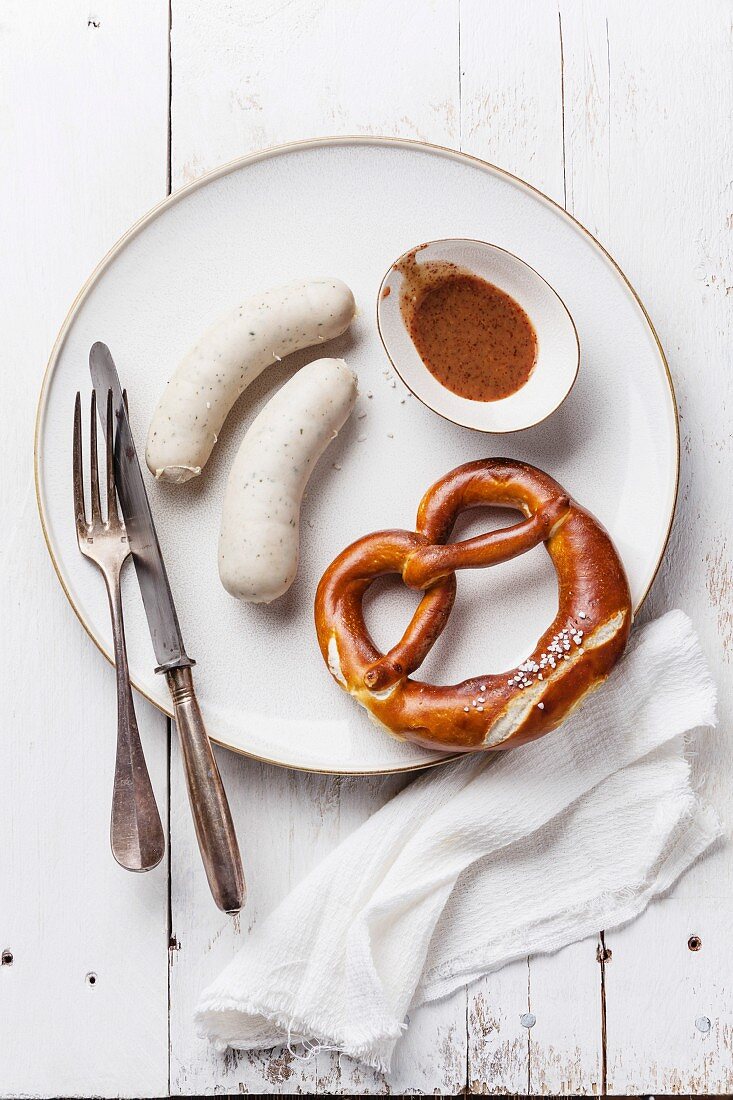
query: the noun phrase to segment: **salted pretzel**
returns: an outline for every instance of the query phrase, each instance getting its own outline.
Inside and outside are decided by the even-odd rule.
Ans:
[[[450,472],[427,491],[418,509],[416,531],[388,530],[365,536],[343,551],[328,568],[320,581],[315,600],[315,621],[321,651],[335,680],[392,734],[430,748],[457,751],[508,748],[536,738],[557,727],[588,693],[604,680],[625,649],[632,621],[631,597],[624,568],[608,535],[595,518],[569,497],[558,483],[536,467],[509,459],[491,459],[468,463]],[[558,576],[559,602],[557,616],[524,662],[506,673],[481,675],[451,686],[438,686],[411,679],[447,623],[456,594],[455,570],[500,564],[529,550],[544,541]],[[378,576],[398,572],[408,587],[425,592],[402,639],[385,655],[377,649],[366,628],[362,605],[365,592]],[[488,505],[517,509],[526,516],[520,523],[457,543],[448,543],[457,516],[468,508]]]

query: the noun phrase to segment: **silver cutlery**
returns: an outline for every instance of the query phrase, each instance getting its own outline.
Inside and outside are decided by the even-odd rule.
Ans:
[[[100,392],[111,392],[114,425],[106,428],[108,443],[114,434],[113,455],[117,488],[158,666],[156,671],[166,676],[173,703],[190,803],[198,841],[211,892],[218,907],[227,912],[237,912],[244,904],[245,886],[238,844],[225,792],[195,693],[191,669],[195,663],[186,652],[129,422],[126,399],[110,351],[105,344],[96,342],[90,350],[90,370],[95,388]]]
[[[118,863],[130,871],[146,871],[156,866],[164,855],[165,839],[140,740],[130,684],[124,630],[120,580],[122,567],[131,553],[125,526],[118,513],[115,472],[111,445],[112,395],[108,394],[106,410],[107,435],[106,458],[107,518],[102,517],[98,467],[96,395],[93,391],[91,404],[90,453],[90,516],[88,520],[85,504],[82,450],[81,397],[76,395],[73,440],[73,492],[77,538],[81,553],[97,565],[104,578],[110,606],[115,656],[117,696],[117,744],[110,832],[112,852]]]

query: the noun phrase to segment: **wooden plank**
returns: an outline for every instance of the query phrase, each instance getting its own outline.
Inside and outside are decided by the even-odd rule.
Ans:
[[[543,1095],[598,1092],[601,1074],[600,981],[594,937],[552,956],[516,962],[469,988],[469,1087],[475,1092]],[[565,180],[563,145],[563,49],[557,5],[547,2],[521,6],[508,1],[488,5],[480,0],[461,0],[462,147],[517,174],[562,204],[564,200]],[[565,995],[572,975],[573,997]]]
[[[529,1091],[529,1015],[532,1009],[530,987],[530,959],[521,959],[480,981],[473,983],[468,989],[468,1091],[472,1093],[495,1095],[523,1095]]]
[[[458,3],[433,0],[410,9],[408,50],[405,46],[404,12],[388,0],[310,0],[274,5],[264,0],[239,6],[218,0],[203,7],[194,0],[174,0],[172,12],[172,162],[174,187],[186,182],[218,163],[260,147],[324,133],[387,133],[458,145]],[[238,933],[212,907],[199,881],[198,860],[186,819],[185,798],[173,762],[172,825],[175,838],[173,885],[174,928],[181,943],[171,973],[171,1086],[173,1093],[228,1091],[347,1094],[415,1091],[456,1093],[464,1086],[466,1069],[465,995],[416,1013],[388,1080],[328,1051],[304,1062],[286,1050],[217,1056],[193,1035],[190,1017],[199,991],[237,949]],[[370,814],[405,780],[342,780],[293,774],[219,753],[241,839],[251,887],[250,901],[240,920],[243,931],[260,919],[309,867]]]
[[[613,954],[606,967],[608,1066],[608,1091],[616,1095],[645,1093],[727,1095],[733,1091],[733,1017],[729,960],[730,920],[730,899],[711,897],[703,900],[671,898],[657,903],[628,928],[606,934],[606,945]]]
[[[719,669],[720,727],[726,731],[732,722],[733,692],[727,671],[733,654],[730,606],[731,548],[731,500],[728,482],[732,445],[726,401],[730,393],[729,358],[733,277],[730,104],[733,96],[729,5],[719,0],[705,4],[705,18],[684,2],[656,0],[635,9],[633,21],[621,0],[560,4],[563,27],[567,190],[573,212],[598,235],[621,264],[648,307],[668,356],[681,409],[682,465],[678,512],[665,562],[644,611],[646,618],[678,605],[691,613],[713,667]],[[722,844],[677,884],[670,898],[624,930],[605,934],[614,956],[606,966],[609,1092],[728,1092],[731,1084],[730,1024],[733,996],[721,927],[732,901],[730,848]],[[694,755],[693,774],[730,828],[731,748],[726,738],[707,737]],[[704,938],[704,955],[687,951],[687,937],[696,931]],[[700,1015],[711,1018],[711,1031],[703,1034],[694,1025]]]
[[[0,54],[3,143],[7,168],[0,178],[0,207],[3,211],[2,379],[6,414],[1,444],[3,537],[1,609],[5,751],[0,773],[1,949],[7,953],[0,969],[0,1092],[4,1096],[157,1096],[167,1092],[167,877],[165,865],[146,876],[128,875],[113,862],[108,840],[115,738],[114,675],[81,629],[58,585],[43,544],[36,512],[31,453],[36,402],[45,362],[67,308],[91,269],[129,224],[166,193],[167,13],[164,3],[98,1],[90,7],[15,0],[4,5]],[[138,718],[161,810],[166,808],[166,721],[138,700]]]
[[[459,142],[458,0],[432,0],[410,7],[408,30],[402,9],[389,0],[304,0],[274,4],[269,0],[253,0],[243,5],[217,0],[204,6],[194,0],[173,0],[172,37],[173,76],[172,125],[174,187],[189,181],[210,168],[249,151],[291,141],[324,135],[362,133],[404,136],[452,146]]]
[[[601,1073],[600,983],[595,940],[590,938],[567,947],[554,956],[535,956],[517,961],[469,987],[469,1092],[482,1094],[545,1095],[590,1095],[600,1093]]]
[[[557,5],[547,0],[538,0],[530,5],[520,5],[504,0],[488,4],[481,0],[461,0],[461,148],[520,176],[561,204],[564,199],[562,87],[562,58]]]
[[[596,1095],[602,1091],[602,1063],[601,992],[597,937],[589,937],[550,956],[533,956],[530,961],[530,1010],[536,1021],[529,1031],[529,1095]]]

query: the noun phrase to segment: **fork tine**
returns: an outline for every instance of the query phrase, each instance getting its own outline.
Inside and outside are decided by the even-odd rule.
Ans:
[[[97,439],[96,391],[93,390],[91,404],[90,443],[90,478],[91,500],[91,520],[92,524],[101,522],[101,509],[99,489]]]
[[[75,403],[73,441],[73,491],[75,518],[78,538],[86,535],[86,521],[84,496],[82,456],[81,421],[81,395],[77,392]]]
[[[106,418],[106,454],[107,476],[107,510],[109,523],[115,523],[119,520],[118,514],[115,479],[114,458],[114,442],[112,396],[111,388],[107,395]]]

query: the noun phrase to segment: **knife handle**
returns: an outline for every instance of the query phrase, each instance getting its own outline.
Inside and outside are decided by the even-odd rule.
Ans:
[[[190,667],[169,669],[166,674],[174,706],[190,803],[200,850],[212,895],[218,907],[225,912],[238,912],[243,906],[246,892],[239,848],[226,795],[196,696]]]

